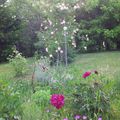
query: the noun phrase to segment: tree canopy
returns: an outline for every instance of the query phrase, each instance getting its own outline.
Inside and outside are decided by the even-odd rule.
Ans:
[[[4,61],[12,51],[12,47],[16,44],[17,49],[21,52],[26,56],[33,56],[34,52],[38,50],[43,54],[45,54],[46,48],[49,49],[49,54],[54,54],[58,47],[63,47],[62,42],[64,42],[64,33],[66,36],[67,42],[70,48],[75,47],[76,52],[89,52],[94,51],[111,50],[115,50],[120,49],[120,1],[118,0],[45,0],[47,1],[41,0],[2,0],[0,3],[0,57],[0,61]],[[66,28],[66,34],[65,30]]]

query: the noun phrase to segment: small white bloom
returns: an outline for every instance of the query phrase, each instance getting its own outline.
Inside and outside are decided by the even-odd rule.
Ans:
[[[74,7],[75,10],[80,8],[79,4],[76,4]]]
[[[56,44],[58,44],[58,41],[55,41]]]
[[[51,32],[51,35],[55,34],[53,33],[55,32]]]
[[[61,23],[61,25],[65,24],[65,20],[64,19]]]
[[[67,27],[65,25],[63,29],[64,29],[65,32],[67,29]]]
[[[52,58],[53,56],[54,55],[50,54],[49,57]]]
[[[86,5],[82,2],[81,4],[84,5]]]
[[[73,33],[76,33],[78,31],[74,30],[73,29]]]
[[[84,49],[87,50],[87,46],[84,46]]]
[[[48,52],[48,48],[46,48],[46,52]]]
[[[77,31],[79,31],[78,27],[76,30]]]
[[[51,12],[52,12],[51,8],[50,11]]]
[[[77,47],[75,43],[74,48],[76,48]]]
[[[103,43],[103,47],[106,47],[105,42],[104,40]]]
[[[86,40],[89,41],[89,40],[88,36]]]
[[[61,55],[63,52],[63,50],[60,50]]]
[[[71,35],[71,39],[74,39],[73,35],[72,37]]]
[[[59,52],[61,49],[61,47],[58,47]]]
[[[44,30],[48,29],[47,25],[44,29],[46,29]]]
[[[75,22],[76,22],[76,19],[72,20]]]
[[[51,27],[52,24],[52,21],[48,19],[48,21]]]

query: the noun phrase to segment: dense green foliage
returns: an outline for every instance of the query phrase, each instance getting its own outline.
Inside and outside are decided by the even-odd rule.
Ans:
[[[0,62],[3,61],[7,60],[6,59],[12,51],[12,49],[11,49],[13,45],[14,45],[17,40],[19,40],[19,33],[21,29],[20,30],[21,25],[21,21],[15,17],[15,15],[10,11],[9,7],[5,4],[1,5],[0,6]]]
[[[21,52],[26,56],[33,56],[34,52],[37,50],[40,54],[45,55],[53,54],[56,61],[57,53],[55,52],[59,46],[65,51],[64,45],[65,39],[66,39],[68,45],[72,50],[72,46],[76,48],[77,52],[87,52],[94,51],[109,50],[113,50],[120,49],[120,10],[120,0],[71,0],[55,1],[45,0],[47,1],[42,0],[38,1],[28,0],[11,0],[7,2],[3,1],[0,5],[0,35],[0,61],[4,61],[12,51],[11,49],[13,45],[16,45],[17,49]],[[48,48],[48,52],[45,51],[46,48]],[[68,31],[64,32],[64,30],[65,29]],[[65,37],[66,34],[66,38]]]
[[[87,47],[88,51],[96,51],[105,50],[120,49],[120,41],[119,37],[120,33],[120,8],[120,1],[118,0],[95,0],[89,1],[86,0],[85,5],[78,10],[76,12],[76,19],[79,24],[79,31],[77,37],[77,41],[79,50],[80,50],[85,46]]]

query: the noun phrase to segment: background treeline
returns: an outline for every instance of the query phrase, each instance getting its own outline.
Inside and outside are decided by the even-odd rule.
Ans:
[[[42,2],[50,3],[51,6],[55,6],[56,4],[60,2],[60,0],[45,0],[47,1],[41,0],[12,0],[6,1],[8,0],[2,0],[0,3],[0,62],[5,61],[11,52],[13,47],[16,46],[19,51],[23,53],[24,56],[29,57],[33,56],[36,50],[42,51],[42,54],[45,54],[44,42],[43,41],[40,33],[43,33],[45,30],[45,26],[49,23],[44,23],[44,21],[48,19],[49,13],[44,11],[42,7],[43,7]],[[69,3],[73,5],[78,2],[80,6],[77,10],[76,8],[74,13],[75,21],[77,24],[78,30],[75,34],[75,41],[77,45],[75,49],[78,52],[91,52],[95,51],[112,50],[119,50],[120,48],[120,0],[63,0],[63,2],[65,2]],[[52,10],[53,14],[57,12]]]

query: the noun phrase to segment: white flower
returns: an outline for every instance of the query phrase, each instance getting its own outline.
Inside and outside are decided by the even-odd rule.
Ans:
[[[105,42],[104,40],[103,43],[103,47],[106,47]]]
[[[51,35],[55,34],[53,33],[55,32],[51,32]]]
[[[89,40],[88,36],[86,40],[89,41]]]
[[[44,29],[46,29],[44,30],[48,29],[47,25]]]
[[[63,29],[64,29],[65,32],[67,29],[67,27],[65,25]]]
[[[57,9],[58,8],[61,10],[68,10],[69,9],[64,3],[60,3],[57,5]]]
[[[77,31],[79,31],[78,27],[76,30]]]
[[[61,23],[61,25],[65,24],[65,20],[64,19]]]
[[[48,56],[52,58],[54,56],[51,54]]]
[[[59,52],[61,49],[61,47],[58,47]]]
[[[73,33],[76,33],[78,31],[74,30],[73,29]]]
[[[60,50],[61,55],[63,52],[63,50]]]
[[[55,41],[56,44],[58,44],[58,41]]]
[[[46,48],[46,52],[48,52],[48,48]]]
[[[72,20],[75,22],[76,20],[77,19]]]
[[[58,51],[59,50],[56,50],[56,54]]]
[[[74,7],[75,10],[80,8],[80,7],[77,3]]]
[[[84,5],[86,5],[82,2],[81,4]]]
[[[84,46],[84,49],[87,50],[87,46]]]
[[[48,19],[48,21],[51,27],[52,24],[52,21]]]
[[[50,11],[51,12],[52,12],[51,8]]]
[[[71,39],[74,39],[73,35],[72,37],[71,35]]]
[[[74,48],[76,48],[77,47],[75,43]]]

